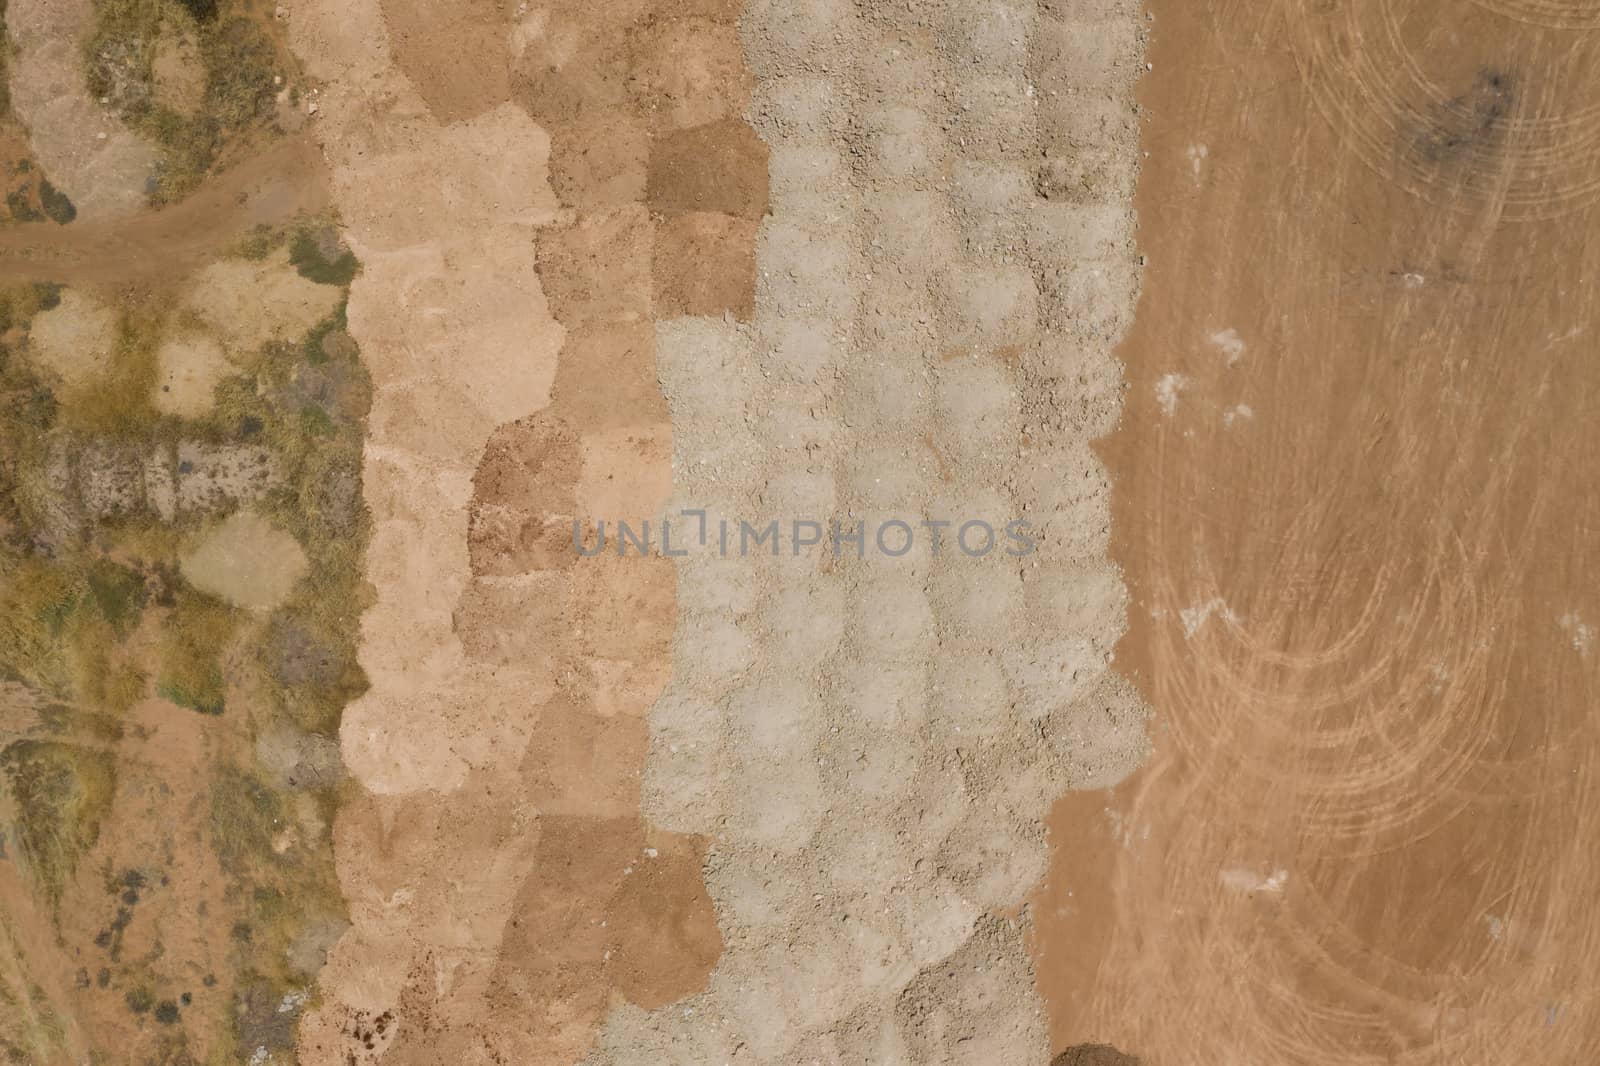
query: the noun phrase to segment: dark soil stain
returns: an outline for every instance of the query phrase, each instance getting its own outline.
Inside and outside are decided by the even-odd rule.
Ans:
[[[1437,107],[1425,121],[1428,127],[1413,143],[1412,148],[1421,159],[1431,164],[1440,165],[1466,163],[1476,151],[1495,151],[1503,142],[1516,95],[1514,77],[1507,72],[1486,67],[1479,71],[1470,90]]]
[[[1139,1058],[1124,1053],[1109,1045],[1099,1044],[1082,1044],[1066,1049],[1052,1061],[1051,1066],[1142,1066],[1142,1062]]]

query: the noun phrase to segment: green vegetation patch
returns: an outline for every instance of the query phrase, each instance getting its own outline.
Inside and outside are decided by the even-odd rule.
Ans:
[[[62,286],[56,283],[33,283],[8,286],[0,290],[0,331],[16,328],[26,328],[38,312],[50,310],[59,305]]]
[[[17,810],[17,847],[52,906],[58,907],[65,887],[83,854],[98,840],[101,823],[111,809],[115,786],[114,758],[104,752],[54,740],[20,740],[0,752],[0,763]]]
[[[285,810],[277,794],[259,777],[236,766],[226,765],[219,769],[212,788],[210,827],[213,848],[225,870],[234,875],[259,875],[265,872],[262,867],[276,865],[277,857],[272,847],[273,840],[284,824]]]
[[[28,185],[9,191],[6,195],[6,205],[12,219],[22,223],[42,221],[46,217],[43,211],[34,207]]]
[[[302,544],[310,565],[308,575],[274,622],[274,635],[293,629],[317,647],[324,665],[313,671],[297,669],[272,637],[260,646],[260,656],[282,712],[307,732],[336,732],[343,707],[367,689],[367,678],[355,659],[360,615],[373,601],[362,567],[371,524],[361,498],[364,420],[371,403],[371,384],[348,332],[342,307],[296,345],[270,345],[261,368],[262,392],[274,400],[263,424],[263,437],[278,455],[286,476],[284,487],[263,501],[263,507]]]
[[[247,5],[209,0],[95,0],[95,30],[84,47],[90,92],[111,102],[129,125],[162,150],[162,163],[151,198],[158,204],[175,201],[195,189],[229,142],[271,125],[278,85],[287,65],[277,46],[256,19],[243,14]],[[192,34],[204,69],[204,88],[197,112],[188,115],[156,99],[154,63],[157,45],[163,31]]]
[[[84,592],[71,573],[37,557],[3,558],[5,577],[0,583],[0,669],[37,689],[57,697],[70,698],[72,673],[63,636]]]
[[[31,167],[18,166],[16,174],[27,175],[21,183],[5,192],[5,203],[10,220],[21,223],[41,222],[48,220],[64,226],[77,218],[77,209],[69,197],[44,178],[31,173]]]
[[[158,309],[125,310],[119,317],[116,337],[107,368],[92,382],[75,391],[71,403],[59,409],[60,421],[66,427],[89,433],[111,435],[140,441],[152,439],[160,419],[152,398],[159,375],[158,347],[164,318]]]
[[[349,284],[357,273],[359,265],[354,253],[339,244],[330,226],[321,230],[303,229],[294,237],[290,245],[290,261],[301,276],[317,283],[343,286]]]
[[[126,639],[137,625],[147,599],[147,591],[144,577],[136,571],[106,559],[99,559],[90,565],[86,577],[88,588],[102,616],[112,628],[119,639]]]
[[[77,209],[68,196],[57,189],[46,179],[40,179],[38,190],[43,214],[57,224],[64,225],[74,221],[77,215]]]
[[[10,80],[9,62],[12,47],[6,22],[7,0],[0,0],[0,113],[9,118],[11,114],[12,102],[9,88]]]
[[[265,224],[257,224],[239,243],[235,250],[235,254],[247,260],[257,262],[265,260],[274,250],[283,244],[285,237],[283,232]]]
[[[0,562],[6,563],[6,577],[0,584],[0,669],[54,699],[73,700],[121,713],[147,693],[147,677],[121,645],[138,624],[144,605],[144,581],[137,573],[107,561],[88,562],[83,554],[50,559],[0,550]]]
[[[226,680],[223,670],[223,657],[241,620],[239,612],[217,600],[185,589],[163,624],[158,650],[159,664],[156,687],[157,694],[179,705],[207,714],[219,715],[225,710]]]
[[[39,551],[42,518],[16,511],[16,536],[0,535],[0,665],[40,692],[40,740],[8,749],[3,764],[32,835],[17,844],[56,902],[110,804],[112,759],[98,748],[122,732],[122,709],[151,692],[195,711],[238,719],[221,733],[242,743],[213,773],[202,834],[227,872],[228,906],[236,919],[230,965],[250,1009],[234,1004],[234,1050],[291,1046],[297,1012],[279,1013],[284,995],[305,988],[320,939],[345,917],[327,835],[311,837],[307,825],[331,825],[342,795],[338,775],[268,774],[245,755],[254,731],[271,723],[336,738],[343,709],[368,686],[357,657],[360,616],[373,599],[363,571],[371,520],[362,501],[362,446],[372,389],[342,308],[302,337],[267,345],[250,367],[219,383],[215,410],[199,420],[162,416],[151,406],[160,336],[179,315],[171,306],[154,305],[122,314],[115,351],[102,381],[59,404],[28,375],[26,358],[9,359],[0,347],[0,459],[8,441],[24,442],[11,465],[38,486],[48,448],[93,449],[116,457],[167,454],[177,440],[257,444],[271,450],[282,481],[251,505],[293,534],[306,552],[309,572],[290,601],[261,619],[187,586],[177,560],[209,516],[194,514],[170,524],[145,511],[99,519],[81,540]],[[313,281],[344,286],[360,269],[326,218],[283,230],[253,232],[240,252],[288,248],[297,269]],[[143,975],[113,984],[145,1033],[180,1037],[191,1012],[175,988]],[[20,336],[32,315],[59,296],[59,291],[27,287],[0,291],[0,335]],[[126,905],[102,935],[114,956],[141,889],[107,867],[108,882]]]

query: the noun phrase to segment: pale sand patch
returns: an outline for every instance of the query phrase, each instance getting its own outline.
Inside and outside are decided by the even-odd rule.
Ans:
[[[88,95],[83,68],[82,41],[92,21],[92,0],[12,0],[5,11],[5,22],[14,57],[11,61],[11,98],[14,112],[30,131],[33,151],[50,180],[70,197],[84,219],[130,214],[146,204],[146,185],[157,161],[157,152]]]
[[[618,521],[627,521],[634,532],[641,532],[640,521],[650,520],[652,536],[660,536],[657,518],[671,493],[671,448],[670,431],[664,427],[623,427],[583,436],[583,472],[576,488],[579,514],[591,521],[605,520],[610,528]]]
[[[288,261],[287,251],[281,251],[259,263],[240,259],[219,260],[200,271],[183,302],[202,321],[214,329],[236,356],[249,354],[271,339],[290,340],[298,338],[336,311],[343,294],[338,286],[317,284],[302,277]]]
[[[200,334],[185,334],[164,340],[157,351],[159,374],[152,397],[155,407],[163,413],[188,418],[201,417],[214,406],[216,385],[235,371],[216,339]]]
[[[225,520],[179,562],[181,573],[195,588],[223,599],[237,607],[258,611],[270,610],[282,605],[309,569],[305,554],[296,539],[254,512],[241,511]]]
[[[57,306],[36,316],[30,331],[30,351],[35,362],[58,375],[69,388],[87,384],[107,367],[115,341],[117,317],[115,310],[94,297],[75,290],[64,290]]]
[[[425,966],[441,999],[440,1024],[465,1026],[471,1017],[505,1040],[527,1029],[523,1016],[496,1018],[482,1007],[538,834],[533,824],[512,832],[509,818],[526,819],[534,810],[522,760],[554,681],[547,673],[472,660],[453,624],[470,581],[466,518],[474,471],[496,426],[546,407],[563,336],[545,304],[534,252],[534,229],[558,217],[547,169],[549,138],[522,110],[508,104],[449,127],[437,123],[408,79],[391,64],[386,30],[377,0],[314,0],[291,7],[288,35],[308,74],[322,81],[317,120],[349,243],[364,265],[350,290],[349,325],[372,375],[375,394],[365,452],[364,491],[375,525],[366,565],[377,603],[363,616],[360,660],[372,689],[346,708],[339,737],[346,767],[371,798],[360,809],[342,810],[335,831],[342,889],[350,901],[352,926],[331,952],[319,979],[322,1002],[301,1023],[302,1062],[334,1062],[366,1051],[348,1026],[399,1006],[402,985]],[[412,828],[402,849],[370,837],[369,827],[397,817]],[[534,601],[534,611],[560,608]]]

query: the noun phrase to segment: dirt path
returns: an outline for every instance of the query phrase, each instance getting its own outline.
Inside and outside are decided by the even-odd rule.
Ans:
[[[278,142],[206,182],[195,194],[166,209],[98,221],[86,216],[66,226],[33,225],[0,229],[0,279],[50,281],[101,286],[139,286],[182,278],[231,247],[256,225],[277,226],[328,204],[327,178],[319,147],[310,137],[298,136]]]
[[[1600,737],[1591,710],[1600,602],[1593,585],[1600,500],[1589,465],[1600,441],[1588,279],[1596,269],[1597,50],[1593,22],[1550,4],[1401,2],[1341,6],[1289,0],[1270,5],[1157,2],[1140,194],[1141,248],[1150,258],[1143,303],[1125,354],[1132,390],[1126,420],[1105,451],[1116,482],[1117,551],[1137,600],[1118,662],[1134,671],[1156,714],[1154,760],[1123,788],[1064,800],[1052,821],[1057,861],[1038,901],[1040,973],[1058,1045],[1108,1041],[1156,1066],[1222,1063],[1476,1065],[1590,1061],[1600,1049],[1600,993],[1591,962],[1600,934],[1591,906],[1600,878],[1592,844]]]

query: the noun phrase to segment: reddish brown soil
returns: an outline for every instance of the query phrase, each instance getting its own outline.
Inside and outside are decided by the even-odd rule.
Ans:
[[[1590,466],[1600,442],[1588,279],[1594,275],[1600,39],[1588,4],[1390,0],[1368,4],[1156,0],[1139,211],[1148,265],[1140,314],[1124,349],[1131,391],[1122,426],[1104,451],[1115,478],[1118,555],[1136,600],[1118,657],[1155,708],[1153,760],[1117,790],[1069,796],[1052,818],[1055,864],[1037,901],[1037,948],[1057,1046],[1109,1042],[1149,1064],[1478,1064],[1591,1062],[1600,1048],[1593,907],[1600,876],[1592,842],[1600,733],[1591,710],[1600,597],[1594,585],[1600,498]]]

